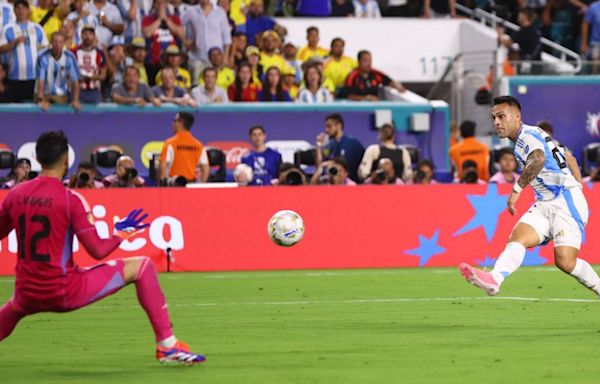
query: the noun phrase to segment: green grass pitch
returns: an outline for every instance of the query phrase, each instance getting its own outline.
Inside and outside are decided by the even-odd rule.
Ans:
[[[92,306],[69,314],[42,314],[29,317],[20,323],[13,335],[0,344],[0,383],[19,383],[385,383],[598,383],[600,379],[600,302],[573,279],[552,268],[523,268],[508,279],[498,298],[486,298],[482,292],[466,283],[455,268],[449,269],[418,269],[162,274],[160,279],[168,299],[176,334],[196,351],[206,354],[208,362],[196,367],[164,367],[155,362],[151,329],[144,313],[137,305],[134,287],[130,286],[115,295]],[[0,278],[0,299],[6,300],[12,292],[12,278]]]

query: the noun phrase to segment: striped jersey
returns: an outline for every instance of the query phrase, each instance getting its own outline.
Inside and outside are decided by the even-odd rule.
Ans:
[[[37,79],[44,82],[44,95],[60,96],[67,95],[72,81],[78,81],[80,77],[77,60],[74,54],[69,51],[64,50],[59,58],[55,58],[52,53],[52,49],[49,48],[41,52],[38,58]]]
[[[309,90],[305,88],[301,90],[296,101],[300,103],[321,103],[333,101],[333,97],[327,88],[322,87],[314,94]]]
[[[38,24],[29,21],[25,23],[11,23],[5,26],[0,34],[0,45],[4,45],[9,43],[21,36],[25,36],[25,41],[15,46],[8,56],[9,71],[7,78],[10,80],[34,80],[36,76],[36,65],[39,49],[48,46],[48,41],[42,27]]]
[[[11,23],[12,23],[16,22],[15,13],[14,15],[13,7],[11,3],[0,2],[0,31],[5,26]]]
[[[564,149],[556,145],[553,139],[539,127],[535,126],[530,126],[523,124],[517,136],[514,153],[522,170],[526,164],[527,158],[531,152],[538,149],[543,151],[545,155],[545,160],[544,167],[531,183],[533,189],[537,200],[545,201],[552,200],[562,195],[563,191],[579,186],[579,184],[571,172],[566,162]]]
[[[89,50],[87,50],[80,46],[78,46],[72,51],[76,58],[78,64],[81,77],[80,82],[80,89],[87,90],[100,89],[101,85],[100,80],[90,80],[91,77],[100,73],[100,72],[106,65],[105,57],[101,49],[95,47]]]
[[[369,0],[365,3],[358,0],[354,0],[353,3],[355,11],[355,16],[359,18],[381,18],[381,14],[379,6],[376,0]]]
[[[78,13],[75,11],[70,13],[67,17],[67,19],[77,23],[75,27],[76,31],[74,39],[75,45],[77,46],[81,44],[81,33],[85,25],[86,26],[93,26],[96,30],[100,24],[99,23],[98,18],[89,14],[81,18],[77,21],[78,17],[79,17]]]

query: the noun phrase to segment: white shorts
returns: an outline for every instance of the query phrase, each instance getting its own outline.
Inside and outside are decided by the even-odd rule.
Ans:
[[[551,240],[554,240],[554,247],[565,246],[579,249],[584,238],[584,229],[588,221],[589,212],[586,200],[581,188],[577,187],[564,191],[558,198],[548,201],[538,201],[530,208],[528,212],[521,217],[518,223],[525,223],[533,227],[539,235],[540,240],[540,244],[545,244]]]

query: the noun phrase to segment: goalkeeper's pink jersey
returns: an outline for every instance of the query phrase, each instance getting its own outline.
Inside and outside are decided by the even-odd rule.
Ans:
[[[18,254],[16,270],[15,294],[29,301],[36,301],[56,304],[69,294],[66,290],[76,288],[71,282],[78,268],[73,262],[72,253],[73,234],[84,235],[88,231],[96,231],[88,217],[89,206],[83,197],[77,193],[64,187],[58,178],[39,176],[33,180],[17,185],[7,196],[0,206],[0,239],[6,237],[12,229],[16,229],[18,244]],[[121,240],[117,236],[108,240],[115,249]]]

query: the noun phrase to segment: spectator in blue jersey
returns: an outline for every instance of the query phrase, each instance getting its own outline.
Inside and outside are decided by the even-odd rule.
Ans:
[[[124,29],[123,36],[126,42],[130,44],[134,38],[143,36],[141,23],[144,16],[149,15],[152,9],[153,1],[151,0],[116,0],[114,3],[118,9],[122,19],[124,22]],[[87,1],[85,0],[74,0],[77,1]]]
[[[109,45],[113,37],[123,34],[124,29],[124,23],[119,10],[113,3],[106,0],[94,0],[89,3],[89,11],[90,15],[98,19],[98,25],[96,31],[96,35],[100,46],[105,47]]]
[[[249,136],[252,143],[253,150],[242,158],[241,163],[246,164],[253,170],[253,177],[251,185],[271,185],[271,180],[278,178],[279,167],[282,162],[282,157],[280,153],[266,146],[266,133],[264,127],[257,125],[249,129]]]
[[[259,101],[273,102],[280,101],[278,102],[285,101],[289,102],[292,101],[289,93],[284,89],[279,68],[272,66],[267,70],[264,81],[263,80],[262,88],[259,92]]]
[[[248,40],[248,44],[252,46],[256,46],[256,36],[261,35],[264,31],[273,30],[283,37],[287,34],[287,30],[281,25],[276,23],[274,19],[265,15],[264,14],[264,5],[263,0],[251,0],[249,7],[249,12],[246,21],[246,33]]]
[[[359,141],[344,134],[344,121],[342,117],[339,113],[334,113],[329,115],[325,119],[325,132],[318,135],[316,142],[317,151],[316,154],[316,163],[317,167],[326,160],[342,157],[346,160],[349,177],[356,182],[359,182],[358,172],[358,168],[361,162],[365,149],[363,145]]]
[[[331,5],[329,0],[298,0],[296,10],[297,15],[307,17],[328,17],[331,13]]]
[[[65,49],[65,37],[62,32],[58,31],[52,34],[51,39],[51,47],[41,52],[37,60],[36,92],[38,104],[42,110],[47,111],[51,103],[54,104],[65,104],[70,103],[76,111],[80,109],[79,88],[80,72],[79,72],[77,59],[73,53]]]
[[[82,42],[81,35],[84,27],[93,27],[94,31],[98,28],[99,24],[98,18],[90,14],[89,9],[89,0],[74,0],[74,10],[70,13],[68,15],[66,19],[72,21],[75,26],[75,45],[80,45]]]
[[[14,3],[14,12],[16,16],[16,22],[10,23],[3,28],[0,34],[0,56],[9,52],[9,68],[7,84],[12,94],[12,102],[32,102],[34,95],[35,82],[36,74],[36,66],[39,47],[45,47],[49,44],[41,25],[29,21],[30,12],[29,3],[25,0],[16,0]]]
[[[3,27],[7,25],[16,21],[15,15],[13,9],[13,4],[9,2],[0,2],[0,32],[3,28]]]

